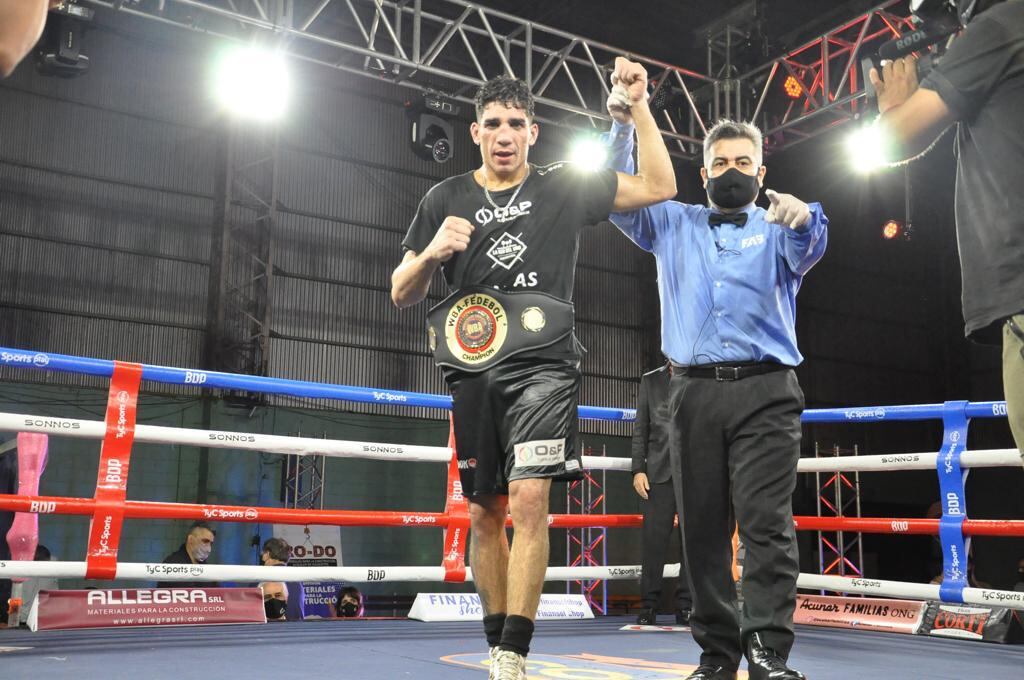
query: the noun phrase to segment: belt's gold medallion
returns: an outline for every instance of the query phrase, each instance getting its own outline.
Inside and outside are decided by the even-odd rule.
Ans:
[[[507,338],[508,320],[504,307],[494,298],[487,295],[474,293],[461,298],[449,309],[445,319],[445,337],[448,348],[454,357],[467,365],[483,365],[496,356]]]
[[[532,306],[523,310],[520,318],[522,327],[529,332],[539,332],[546,326],[546,317],[544,312],[540,307]]]

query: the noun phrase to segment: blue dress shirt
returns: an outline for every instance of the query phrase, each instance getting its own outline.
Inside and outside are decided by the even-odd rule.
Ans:
[[[796,230],[765,222],[766,211],[752,204],[744,209],[748,220],[743,228],[728,223],[713,227],[708,226],[709,207],[668,201],[634,212],[612,214],[611,221],[639,247],[656,255],[662,319],[662,352],[677,364],[690,365],[742,362],[774,362],[796,367],[803,359],[797,347],[795,324],[796,296],[804,276],[821,257],[826,249],[828,220],[819,203],[810,203],[810,222]],[[604,137],[610,145],[610,167],[632,174],[633,126],[614,125]]]

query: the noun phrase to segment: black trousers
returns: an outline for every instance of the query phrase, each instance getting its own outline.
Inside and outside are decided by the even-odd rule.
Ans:
[[[642,545],[641,603],[644,609],[657,608],[660,602],[663,580],[663,571],[674,526],[677,505],[672,481],[651,485],[648,494],[648,500],[640,502],[643,516]],[[676,611],[689,611],[692,605],[684,559],[680,559],[680,572],[676,592]]]
[[[750,634],[761,633],[762,641],[787,659],[794,637],[792,624],[799,568],[791,498],[795,488],[801,436],[800,416],[805,401],[793,370],[784,370],[731,381],[687,377],[677,372],[671,379],[671,455],[676,495],[679,503],[684,551],[692,588],[693,606],[691,621],[692,634],[703,650],[700,662],[737,668]],[[731,537],[736,523],[746,550],[742,583],[744,606],[741,621],[731,569],[732,553]]]

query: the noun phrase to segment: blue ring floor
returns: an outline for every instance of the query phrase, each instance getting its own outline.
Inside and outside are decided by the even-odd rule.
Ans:
[[[172,680],[329,678],[346,680],[449,679],[485,678],[487,656],[480,623],[425,623],[405,619],[321,620],[279,624],[32,632],[0,629],[0,680]],[[1019,680],[1024,677],[1024,647],[856,630],[799,627],[790,663],[813,680],[869,679],[874,680]],[[619,629],[634,621],[631,617],[601,617],[591,621],[539,622],[530,655],[529,679],[618,680],[684,678],[696,665],[700,650],[687,631],[642,632]]]

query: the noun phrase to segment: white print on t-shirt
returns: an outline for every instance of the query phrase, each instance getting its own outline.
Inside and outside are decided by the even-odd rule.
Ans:
[[[550,440],[535,440],[514,445],[515,463],[514,468],[531,467],[539,467],[565,464],[565,438]]]
[[[522,273],[522,272],[516,275],[513,285],[513,287],[535,287],[538,283],[538,276],[536,272]]]
[[[524,201],[514,206],[497,207],[493,209],[482,207],[475,213],[475,218],[482,228],[492,221],[496,219],[498,223],[506,223],[514,220],[521,216],[530,214],[530,209],[532,206],[532,201]]]
[[[761,245],[765,244],[765,236],[762,234],[758,234],[741,240],[741,248],[745,249],[752,246]]]
[[[521,261],[527,246],[521,239],[522,233],[516,236],[506,232],[496,239],[490,237],[494,244],[485,252],[495,264],[491,267],[500,266],[508,271]]]

